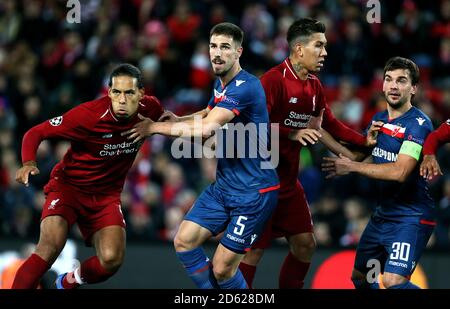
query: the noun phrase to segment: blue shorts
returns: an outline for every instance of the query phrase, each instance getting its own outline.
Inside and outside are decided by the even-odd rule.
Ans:
[[[372,217],[369,222],[362,235],[359,243],[357,249],[354,268],[364,274],[368,273],[373,266],[372,262],[368,267],[367,262],[372,259],[378,260],[380,264],[382,273],[386,272],[393,273],[409,278],[413,272],[432,233],[434,226],[427,224],[386,220],[379,217]]]
[[[251,246],[259,236],[272,213],[277,203],[278,195],[278,189],[263,193],[256,191],[241,193],[226,193],[216,188],[214,184],[210,184],[203,192],[196,201],[191,209],[183,219],[194,222],[207,229],[214,235],[216,235],[223,231],[225,231],[220,243],[227,248],[232,251],[243,255]]]

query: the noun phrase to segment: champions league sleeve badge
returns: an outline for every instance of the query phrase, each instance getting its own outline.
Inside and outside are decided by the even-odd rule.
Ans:
[[[63,116],[57,116],[59,117],[55,117],[50,120],[49,119],[49,123],[53,126],[57,126],[61,125],[61,124],[63,120]]]

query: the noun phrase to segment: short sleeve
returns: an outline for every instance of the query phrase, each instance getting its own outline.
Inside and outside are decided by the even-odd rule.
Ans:
[[[256,102],[256,97],[261,98],[265,101],[265,96],[264,91],[259,80],[253,81],[245,81],[238,86],[232,88],[232,90],[223,94],[216,106],[227,109],[231,111],[236,115],[240,115],[243,111],[249,107],[249,105]],[[240,82],[237,79],[236,82]]]

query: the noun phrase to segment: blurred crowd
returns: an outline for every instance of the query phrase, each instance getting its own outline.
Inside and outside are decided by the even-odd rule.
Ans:
[[[211,93],[213,78],[210,70],[208,50],[209,29],[218,22],[228,21],[240,25],[245,32],[244,51],[241,63],[245,69],[258,76],[284,59],[287,54],[286,32],[291,23],[299,17],[314,17],[327,25],[328,55],[324,69],[319,76],[325,87],[328,102],[337,117],[355,129],[363,131],[374,113],[386,107],[381,91],[383,65],[390,56],[398,55],[411,58],[421,67],[421,85],[413,103],[428,114],[436,127],[450,116],[450,0],[428,1],[423,0],[381,1],[380,23],[369,23],[366,17],[370,9],[366,7],[367,0],[281,0],[249,1],[183,0],[173,1],[151,0],[81,0],[80,23],[69,23],[65,17],[70,10],[65,0],[0,0],[0,237],[37,238],[40,212],[44,199],[42,189],[54,164],[61,159],[70,144],[60,141],[44,141],[38,151],[38,164],[41,174],[33,177],[29,188],[15,183],[15,172],[21,163],[20,152],[22,135],[33,126],[49,118],[60,115],[80,103],[106,94],[108,77],[112,67],[122,62],[134,63],[142,70],[147,94],[156,95],[165,108],[181,115],[196,111],[205,106]],[[215,161],[211,159],[173,159],[170,153],[171,139],[155,135],[146,141],[129,174],[122,197],[129,240],[172,240],[182,218],[201,190],[215,178]],[[320,145],[302,149],[299,177],[304,185],[315,222],[315,232],[319,246],[355,246],[375,205],[376,198],[372,180],[352,175],[326,181],[320,169],[321,158],[328,153]],[[444,175],[429,183],[439,212],[438,225],[429,247],[440,249],[450,249],[450,145],[442,147],[438,155]],[[73,237],[80,237],[75,227],[71,232]]]

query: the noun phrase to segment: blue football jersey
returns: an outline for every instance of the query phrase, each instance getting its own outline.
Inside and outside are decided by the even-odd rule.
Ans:
[[[381,180],[377,181],[379,202],[375,215],[388,219],[402,221],[417,222],[417,219],[434,219],[434,203],[429,194],[426,180],[419,175],[420,162],[422,158],[421,153],[421,149],[428,134],[433,130],[433,126],[428,116],[415,107],[413,107],[402,115],[394,119],[389,119],[387,111],[377,113],[372,120],[385,122],[378,135],[376,147],[372,151],[373,162],[377,164],[395,162],[403,144],[403,149],[411,148],[415,150],[409,153],[419,161],[416,167],[411,173],[405,182],[401,183],[396,181],[385,181]]]
[[[220,189],[226,191],[237,191],[242,192],[250,190],[262,190],[279,185],[277,173],[271,163],[270,150],[270,125],[264,90],[258,78],[242,69],[227,85],[222,85],[218,78],[214,84],[214,93],[208,104],[209,109],[216,107],[226,108],[236,115],[231,121],[223,126],[217,133],[216,155],[218,156],[218,162],[216,178],[216,186]]]

